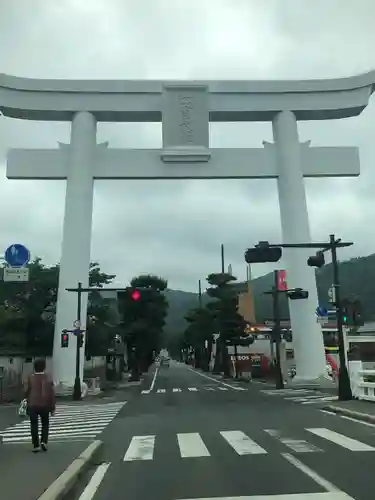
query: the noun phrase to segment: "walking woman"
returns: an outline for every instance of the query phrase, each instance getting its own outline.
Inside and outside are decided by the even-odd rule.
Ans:
[[[49,419],[50,413],[53,415],[55,411],[55,393],[53,383],[45,373],[46,363],[44,359],[38,359],[34,361],[34,373],[28,377],[27,386],[25,393],[25,398],[27,401],[28,414],[30,419],[31,435],[34,453],[41,451],[47,451],[49,428]],[[39,416],[41,420],[41,441],[39,438]]]

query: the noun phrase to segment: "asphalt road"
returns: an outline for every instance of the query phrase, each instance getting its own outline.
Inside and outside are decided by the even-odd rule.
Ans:
[[[94,467],[91,474],[78,485],[75,500],[150,500],[204,499],[216,497],[231,499],[241,496],[247,499],[318,500],[373,500],[375,496],[375,426],[365,425],[322,412],[318,406],[297,404],[290,400],[265,394],[261,384],[236,385],[228,381],[219,381],[195,372],[186,365],[173,363],[169,369],[161,368],[156,375],[152,374],[126,404],[100,437],[104,442],[102,463]]]

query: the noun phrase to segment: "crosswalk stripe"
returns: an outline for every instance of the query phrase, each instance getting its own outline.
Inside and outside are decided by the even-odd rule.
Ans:
[[[196,392],[199,390],[195,387],[189,387],[188,390],[192,392]]]
[[[177,433],[177,439],[180,450],[181,458],[187,458],[207,457],[211,455],[210,454],[199,433]]]
[[[155,392],[160,393],[165,393],[166,391],[166,389],[159,389]]]
[[[179,388],[173,388],[173,392],[181,392],[181,389]]]
[[[313,404],[321,402],[330,401],[334,401],[338,400],[338,397],[336,396],[331,396],[329,397],[323,397],[315,399],[316,400],[303,401],[302,404]]]
[[[338,445],[351,451],[375,451],[375,448],[371,446],[357,440],[348,437],[326,428],[307,428],[306,430],[315,435],[322,438],[332,442]]]
[[[56,409],[56,414],[50,418],[50,428],[49,435],[51,441],[70,437],[75,439],[79,438],[88,439],[95,437],[107,427],[126,403],[125,401],[116,403],[85,405],[81,407],[74,405],[58,405]],[[21,443],[30,440],[30,425],[28,420],[24,420],[16,424],[8,427],[4,430],[0,432],[4,443]]]
[[[297,453],[316,452],[321,452],[324,451],[304,440],[300,439],[295,439],[288,437],[282,437],[280,431],[273,429],[265,429],[265,432],[271,436],[279,440],[283,444]]]
[[[244,433],[241,431],[221,431],[220,433],[222,436],[228,443],[239,455],[256,454],[267,454],[267,451],[260,446],[252,440]]]
[[[134,436],[126,452],[123,460],[125,461],[148,460],[152,460],[154,451],[155,441],[155,435],[150,435],[148,436]]]

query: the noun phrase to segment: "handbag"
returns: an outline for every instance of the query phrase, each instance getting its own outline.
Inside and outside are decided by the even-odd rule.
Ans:
[[[23,399],[20,404],[19,408],[18,409],[18,415],[23,418],[24,417],[26,417],[28,413],[28,408],[27,399]]]

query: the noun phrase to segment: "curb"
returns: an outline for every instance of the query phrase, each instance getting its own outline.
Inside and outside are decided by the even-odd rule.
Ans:
[[[70,490],[74,487],[78,479],[90,464],[90,462],[100,450],[103,444],[101,440],[96,440],[87,447],[68,467],[44,492],[37,500],[60,500],[65,497]]]
[[[325,406],[321,409],[335,413],[339,415],[343,415],[346,416],[360,420],[372,423],[375,423],[375,415],[371,415],[366,413],[358,412],[356,411],[338,407],[331,405],[327,406]]]

